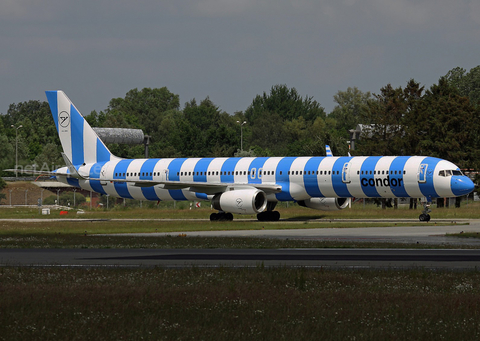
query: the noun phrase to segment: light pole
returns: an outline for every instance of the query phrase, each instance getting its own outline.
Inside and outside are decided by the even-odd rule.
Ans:
[[[245,121],[241,122],[237,120],[236,122],[240,124],[241,128],[241,151],[243,151],[243,124],[244,126],[247,122]]]
[[[18,163],[18,129],[22,128],[24,126],[22,125],[18,125],[20,126],[16,127],[13,125],[11,125],[11,127],[16,129],[16,155],[15,172],[17,178],[18,176],[18,169],[17,171]]]

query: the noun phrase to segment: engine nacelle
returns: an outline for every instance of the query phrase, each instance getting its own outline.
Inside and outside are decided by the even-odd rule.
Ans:
[[[324,211],[332,211],[339,210],[343,209],[347,207],[352,200],[349,198],[312,198],[306,200],[298,201],[298,204],[301,206]]]
[[[212,200],[212,205],[214,209],[226,212],[240,214],[257,214],[264,211],[267,205],[267,197],[265,192],[257,189],[243,189],[241,190],[234,190],[215,195],[215,196]]]

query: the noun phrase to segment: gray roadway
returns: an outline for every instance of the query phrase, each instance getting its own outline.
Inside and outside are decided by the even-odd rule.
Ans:
[[[451,234],[465,232],[476,232],[480,233],[480,220],[437,220],[429,223],[423,223],[416,226],[369,227],[363,228],[331,228],[309,229],[261,230],[241,230],[207,231],[164,233],[132,234],[129,235],[144,236],[163,236],[168,235],[175,236],[181,234],[189,236],[216,237],[249,237],[320,240],[347,241],[372,242],[411,243],[446,245],[450,245],[454,248],[460,245],[468,245],[480,247],[480,239],[471,239],[452,237],[447,237],[446,234]],[[373,222],[377,223],[381,220],[358,220],[362,222]],[[413,220],[396,220],[393,222],[413,222]],[[352,222],[352,220],[335,220],[335,222]],[[390,224],[393,220],[384,220]],[[258,228],[259,224],[255,223],[254,227]],[[458,223],[455,225],[450,225],[453,223]]]
[[[184,232],[188,236],[218,236],[328,240],[379,241],[398,243],[447,244],[452,248],[444,250],[368,249],[332,249],[244,250],[216,249],[192,250],[176,249],[172,250],[158,249],[147,250],[139,249],[0,249],[0,266],[113,266],[141,267],[162,266],[169,267],[198,266],[214,267],[219,266],[296,266],[319,267],[382,267],[405,268],[416,267],[462,269],[480,269],[480,248],[475,250],[454,250],[458,245],[465,244],[480,246],[480,241],[476,239],[465,239],[445,236],[446,233],[473,232],[480,232],[480,220],[472,220],[469,225],[452,225],[444,226],[441,221],[410,227],[332,228],[284,230],[214,231],[194,232]],[[175,233],[139,234],[153,236],[178,235],[182,232]]]

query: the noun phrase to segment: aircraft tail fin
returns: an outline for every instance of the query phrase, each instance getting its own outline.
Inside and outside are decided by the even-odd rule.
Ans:
[[[325,146],[326,150],[326,156],[329,157],[333,157],[333,154],[332,153],[329,145],[327,145]]]
[[[71,163],[76,166],[84,164],[109,161],[115,157],[108,149],[63,91],[46,91],[46,94],[52,114],[62,146],[65,155]]]

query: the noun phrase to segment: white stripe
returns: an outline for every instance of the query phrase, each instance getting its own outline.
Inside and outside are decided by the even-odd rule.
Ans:
[[[360,181],[360,173],[363,163],[368,157],[353,157],[350,162],[350,178],[351,182],[347,186],[349,193],[353,196],[358,198],[362,198],[367,197],[363,191]],[[326,194],[322,192],[324,195]]]
[[[377,174],[374,175],[374,181],[378,178],[384,179],[388,176],[385,174],[378,174],[384,171],[388,171],[390,170],[390,166],[393,161],[396,157],[386,156],[388,157],[384,157],[380,158],[376,165],[375,170]],[[383,197],[390,197],[388,198],[394,197],[394,196],[391,190],[390,186],[376,186],[376,189],[379,195]],[[403,177],[403,175],[397,176],[393,175],[393,177],[397,178],[398,177]],[[387,175],[391,178],[392,178],[392,175]]]
[[[241,171],[243,172],[239,175],[235,175],[234,177],[235,183],[238,183],[243,184],[248,183],[248,170],[250,165],[254,159],[255,158],[249,157],[245,157],[240,159],[236,165],[235,170]],[[247,171],[246,172],[244,176],[243,171]],[[211,165],[213,162],[212,160]]]
[[[418,178],[418,170],[420,165],[425,158],[423,157],[414,156],[409,158],[405,164],[404,168],[407,172],[404,178],[405,189],[409,196],[413,198],[419,198],[424,197],[419,187]]]
[[[160,179],[164,179],[165,175],[164,175],[166,170],[168,170],[168,167],[170,163],[171,163],[173,159],[160,159],[156,164],[154,168],[154,172],[160,173]],[[165,201],[169,201],[173,200],[168,190],[161,189],[162,185],[159,185],[154,187],[156,195],[158,196],[160,200]]]
[[[222,168],[222,166],[227,159],[228,158],[214,158],[211,163],[210,163],[207,171],[213,172],[213,175],[207,176],[207,182],[212,183],[220,183],[220,172]],[[218,170],[218,176],[216,173]]]
[[[323,171],[323,175],[319,175],[318,181],[320,192],[326,197],[339,197],[334,190],[332,182],[332,175],[327,172],[332,171],[334,165],[338,158],[336,157],[325,157],[321,162],[319,166],[319,171]]]
[[[72,123],[71,110],[71,103],[67,96],[61,91],[57,91],[58,119],[58,130],[59,136],[64,152],[70,161],[72,161],[72,151],[71,130]],[[61,124],[62,120],[60,118],[61,114],[63,111],[67,112],[69,116],[68,123],[68,127],[62,127]]]
[[[87,120],[84,120],[83,139],[84,147],[83,145],[84,153],[84,162],[88,164],[89,163],[93,163],[97,162],[97,136],[96,134],[86,121]]]
[[[306,164],[312,157],[297,157],[292,163],[290,170],[291,172],[295,172],[295,174],[290,173],[289,179],[290,181],[290,195],[296,200],[304,200],[310,198],[310,197],[306,191],[304,183],[304,174]],[[297,170],[299,173],[298,175],[296,174]],[[301,171],[302,175],[299,175]]]

